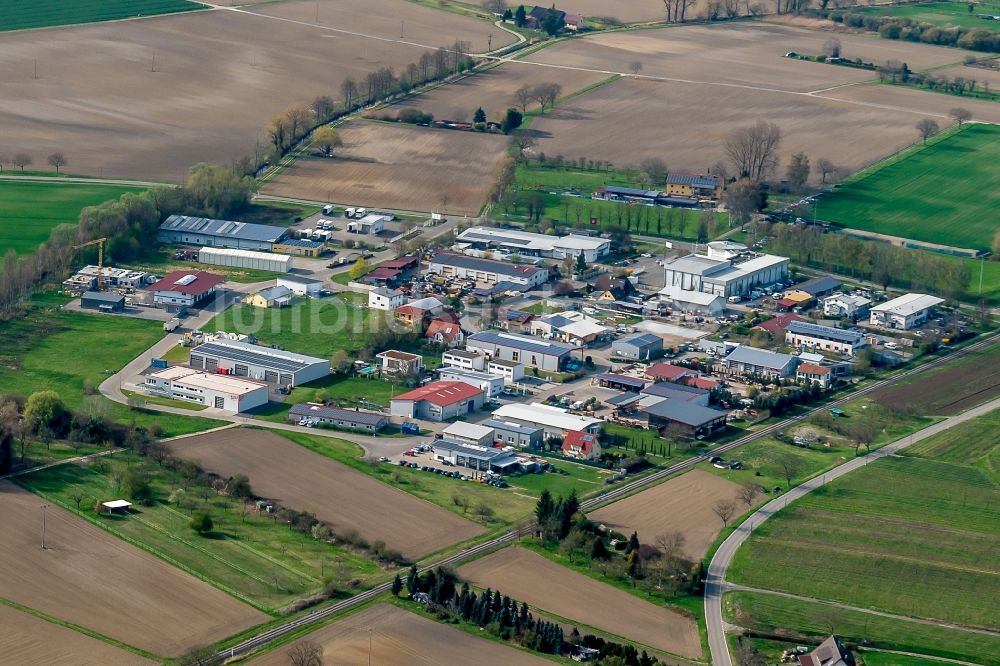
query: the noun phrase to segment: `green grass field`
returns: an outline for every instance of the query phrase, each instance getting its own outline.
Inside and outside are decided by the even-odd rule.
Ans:
[[[32,0],[28,2],[21,0],[0,0],[0,31],[25,29],[105,21],[144,16],[190,11],[203,8],[201,4],[184,0]]]
[[[996,230],[995,212],[1000,204],[1000,172],[994,166],[1000,159],[1000,127],[989,125],[969,125],[963,130],[900,159],[888,163],[855,180],[849,181],[831,195],[820,200],[818,217],[852,228],[963,248],[989,249]],[[978,286],[978,269],[974,281],[973,290]]]
[[[203,269],[218,274],[224,275],[227,281],[242,283],[252,283],[273,280],[284,275],[277,272],[255,269],[211,265],[173,259],[173,249],[165,247],[146,254],[143,258],[121,264],[120,267],[141,270],[161,275],[177,270]]]
[[[299,598],[318,592],[326,575],[333,575],[341,586],[351,579],[361,580],[364,587],[384,575],[377,565],[364,557],[316,540],[312,536],[290,529],[270,515],[257,513],[251,506],[245,513],[238,501],[212,492],[201,496],[195,487],[187,486],[182,503],[167,501],[172,493],[186,484],[176,472],[140,459],[129,451],[87,466],[64,465],[20,478],[19,483],[40,496],[67,509],[232,594],[266,610],[275,610]],[[141,507],[131,516],[98,516],[90,509],[97,500],[119,495],[121,491],[115,480],[127,466],[141,466],[150,476],[154,492],[154,504]],[[206,537],[197,536],[189,527],[190,513],[194,507],[210,510],[214,525],[213,532]],[[84,495],[79,512],[73,497],[78,491]]]
[[[79,408],[85,400],[85,385],[96,387],[109,375],[117,371],[163,336],[162,324],[149,320],[57,311],[35,307],[23,318],[0,323],[0,394],[11,393],[26,395],[36,391],[56,389],[70,408]],[[124,422],[135,418],[137,424],[149,426],[159,423],[166,437],[200,431],[223,424],[216,420],[178,415],[163,415],[131,410],[124,406],[99,398],[107,403],[109,414],[113,419]]]
[[[877,616],[853,610],[836,608],[822,604],[757,593],[737,592],[728,594],[724,597],[724,612],[727,619],[760,633],[770,634],[791,632],[790,640],[799,635],[822,639],[833,633],[851,642],[865,641],[868,645],[993,665],[1000,646],[1000,639],[991,636]],[[886,655],[886,659],[869,661],[869,655],[877,654],[865,652],[865,664],[904,666],[933,663],[928,660],[905,661],[897,659],[897,655]]]
[[[748,544],[739,551],[730,572],[730,580],[756,587],[776,590],[904,615],[996,630],[999,626],[994,600],[1000,596],[1000,487],[985,467],[995,460],[997,414],[990,414],[963,428],[960,437],[967,455],[956,453],[956,435],[947,432],[921,443],[914,456],[884,458],[813,493],[756,530]]]
[[[636,205],[587,198],[598,188],[607,185],[641,188],[645,186],[637,182],[637,174],[620,170],[583,169],[572,167],[559,167],[532,162],[518,165],[515,174],[515,187],[519,196],[536,192],[542,196],[544,207],[541,217],[550,219],[558,225],[582,225],[589,229],[620,225],[630,229],[632,233],[692,240],[696,239],[700,215],[698,211]],[[523,203],[515,207],[499,205],[492,211],[496,215],[504,215],[514,220],[527,220],[527,209]],[[592,217],[597,218],[597,225],[589,225]]]
[[[855,13],[906,18],[941,26],[956,26],[970,28],[984,28],[995,31],[1000,30],[1000,22],[981,19],[976,14],[1000,14],[1000,6],[995,2],[977,3],[973,12],[969,12],[969,2],[929,2],[927,3],[860,8],[850,8],[845,11]]]
[[[1,180],[0,185],[0,253],[5,253],[12,249],[20,255],[30,254],[44,241],[48,239],[53,228],[61,224],[77,224],[82,208],[117,198],[126,192],[138,192],[143,188],[77,183],[28,182]],[[0,17],[5,15],[4,5],[9,4],[6,0],[0,0]],[[0,27],[4,19],[0,18]]]
[[[295,387],[282,403],[272,402],[254,412],[256,418],[274,422],[284,422],[291,405],[317,401],[317,394],[322,391],[326,393],[329,402],[344,407],[359,407],[371,409],[376,405],[388,409],[392,396],[409,391],[406,387],[383,380],[377,377],[365,378],[358,376],[347,377],[338,375],[332,375],[305,385]]]

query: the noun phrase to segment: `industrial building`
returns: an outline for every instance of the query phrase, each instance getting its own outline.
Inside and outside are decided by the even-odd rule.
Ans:
[[[484,392],[463,382],[449,381],[436,381],[409,392],[397,396],[391,400],[390,411],[391,415],[407,418],[417,418],[439,422],[474,412],[482,407],[484,400]]]
[[[541,426],[498,418],[486,420],[483,425],[493,430],[495,441],[507,445],[530,449],[540,448],[544,440],[544,430]]]
[[[870,324],[889,328],[906,330],[920,325],[927,321],[931,310],[945,301],[943,299],[925,294],[909,293],[871,308],[870,315]]]
[[[548,371],[558,372],[572,356],[573,352],[581,350],[576,345],[539,339],[521,335],[494,331],[483,331],[467,337],[466,344],[467,350],[480,352],[492,359],[494,358],[521,363],[528,367],[533,367]]]
[[[689,290],[674,286],[667,286],[658,293],[660,302],[675,311],[687,313],[699,313],[714,317],[723,313],[726,306],[726,300],[720,295],[701,291]]]
[[[478,283],[492,284],[509,283],[513,285],[523,286],[529,289],[545,284],[549,278],[548,270],[542,267],[514,264],[509,262],[485,259],[449,252],[440,252],[429,261],[428,272],[442,275],[446,277],[473,280]]]
[[[463,382],[483,391],[487,399],[498,397],[502,392],[505,385],[504,377],[500,375],[494,375],[479,371],[450,367],[441,367],[438,372],[441,380]]]
[[[664,263],[666,287],[676,287],[683,290],[709,293],[724,297],[748,295],[755,287],[772,285],[787,280],[789,259],[785,257],[749,252],[745,245],[728,241],[709,242],[706,254],[691,254],[669,260]]]
[[[848,330],[797,321],[793,321],[785,328],[785,340],[787,344],[798,348],[805,347],[817,350],[849,354],[853,355],[858,348],[866,345],[863,332],[853,330]]]
[[[153,303],[171,307],[191,307],[213,299],[219,285],[225,280],[222,276],[202,271],[189,271],[181,270],[170,273],[145,289],[153,294]]]
[[[195,245],[239,249],[271,251],[273,244],[284,239],[287,229],[281,227],[179,215],[170,215],[158,228],[158,239],[159,243]]]
[[[516,383],[524,378],[524,365],[521,363],[499,359],[492,359],[487,364],[486,371],[490,374],[504,377],[505,383],[512,384]]]
[[[290,239],[286,238],[279,242],[272,244],[272,252],[292,256],[312,257],[313,258],[318,257],[323,253],[324,244],[320,242],[302,239]]]
[[[792,374],[798,362],[794,356],[746,346],[739,346],[723,359],[724,368],[731,374],[746,375],[761,375],[776,378],[786,377]]]
[[[433,442],[433,454],[436,459],[448,462],[456,466],[482,471],[490,471],[499,472],[512,471],[520,466],[516,457],[512,454],[490,446],[480,446],[448,439],[438,439]]]
[[[330,360],[243,342],[227,340],[217,340],[205,343],[191,350],[189,364],[193,368],[214,372],[222,370],[236,376],[244,376],[284,386],[298,386],[326,376],[330,374]]]
[[[298,422],[304,419],[309,419],[319,424],[325,424],[339,428],[372,432],[379,432],[390,424],[390,419],[383,414],[367,411],[326,406],[312,403],[294,404],[288,412],[288,421]]]
[[[319,296],[323,286],[322,281],[311,278],[294,275],[287,275],[277,278],[276,282],[277,286],[287,287],[293,293],[297,295],[314,296]]]
[[[97,310],[103,312],[123,312],[125,304],[125,297],[119,294],[106,292],[86,291],[81,296],[80,307],[83,309]]]
[[[486,369],[487,357],[483,354],[475,351],[455,349],[443,352],[442,357],[442,365],[450,367],[482,371]]]
[[[373,309],[386,310],[384,311],[393,310],[405,304],[406,300],[406,296],[400,291],[383,287],[378,287],[368,292],[368,307]]]
[[[372,213],[366,215],[360,219],[349,222],[347,226],[348,233],[365,234],[378,234],[383,232],[385,227],[385,222],[391,219],[390,216]]]
[[[612,356],[636,360],[648,360],[662,356],[664,349],[663,339],[656,335],[648,333],[634,333],[613,341],[611,348]]]
[[[829,317],[846,317],[853,320],[867,315],[872,302],[870,299],[861,296],[844,294],[834,294],[823,299],[823,310],[825,315]]]
[[[192,402],[234,413],[244,412],[266,404],[268,400],[268,386],[263,383],[179,366],[175,366],[146,375],[143,387],[149,394]]]
[[[68,283],[75,282],[81,285],[86,285],[83,290],[93,289],[96,285],[97,279],[99,275],[103,277],[103,288],[140,289],[156,281],[157,277],[145,271],[117,268],[106,266],[100,268],[94,265],[87,265],[77,271],[76,275],[63,284],[68,286]]]
[[[646,415],[649,427],[660,428],[678,425],[686,430],[693,436],[709,436],[718,432],[725,428],[727,416],[725,412],[685,401],[667,399],[640,409]]]
[[[292,268],[292,256],[279,256],[269,253],[250,250],[243,250],[220,247],[202,247],[198,253],[198,262],[213,265],[275,272],[286,273]]]
[[[578,234],[572,234],[565,236],[553,236],[516,230],[485,227],[472,227],[460,234],[456,239],[459,247],[499,248],[521,256],[534,256],[558,259],[569,257],[576,257],[582,253],[586,262],[591,263],[610,253],[610,243],[609,239]]]
[[[523,404],[514,403],[503,405],[493,412],[493,419],[537,426],[543,429],[545,438],[556,437],[563,437],[567,432],[576,431],[595,433],[599,432],[601,420],[589,417],[570,414],[567,410],[539,403]]]
[[[487,426],[463,422],[459,421],[450,425],[442,431],[443,438],[451,440],[473,445],[487,447],[492,446],[494,439],[494,433],[493,429]]]

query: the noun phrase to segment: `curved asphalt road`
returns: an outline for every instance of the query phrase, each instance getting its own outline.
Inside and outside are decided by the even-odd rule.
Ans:
[[[722,597],[726,591],[725,574],[736,552],[752,533],[753,528],[757,527],[787,505],[829,482],[879,459],[892,455],[913,444],[964,422],[987,413],[1000,407],[999,398],[934,424],[909,436],[861,457],[857,457],[829,471],[808,481],[766,504],[746,519],[722,544],[714,555],[708,569],[705,590],[705,613],[712,666],[734,666],[728,647],[722,611]]]

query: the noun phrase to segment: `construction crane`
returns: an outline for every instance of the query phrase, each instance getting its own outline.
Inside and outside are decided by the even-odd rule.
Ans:
[[[98,275],[96,285],[96,291],[103,291],[104,284],[103,263],[103,259],[104,245],[107,239],[105,236],[79,245],[75,245],[73,249],[80,249],[94,245],[98,245]]]

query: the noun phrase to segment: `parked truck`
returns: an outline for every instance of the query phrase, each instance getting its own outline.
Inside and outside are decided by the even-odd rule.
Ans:
[[[164,331],[169,334],[179,328],[182,323],[180,317],[175,317],[170,320],[164,324]]]

